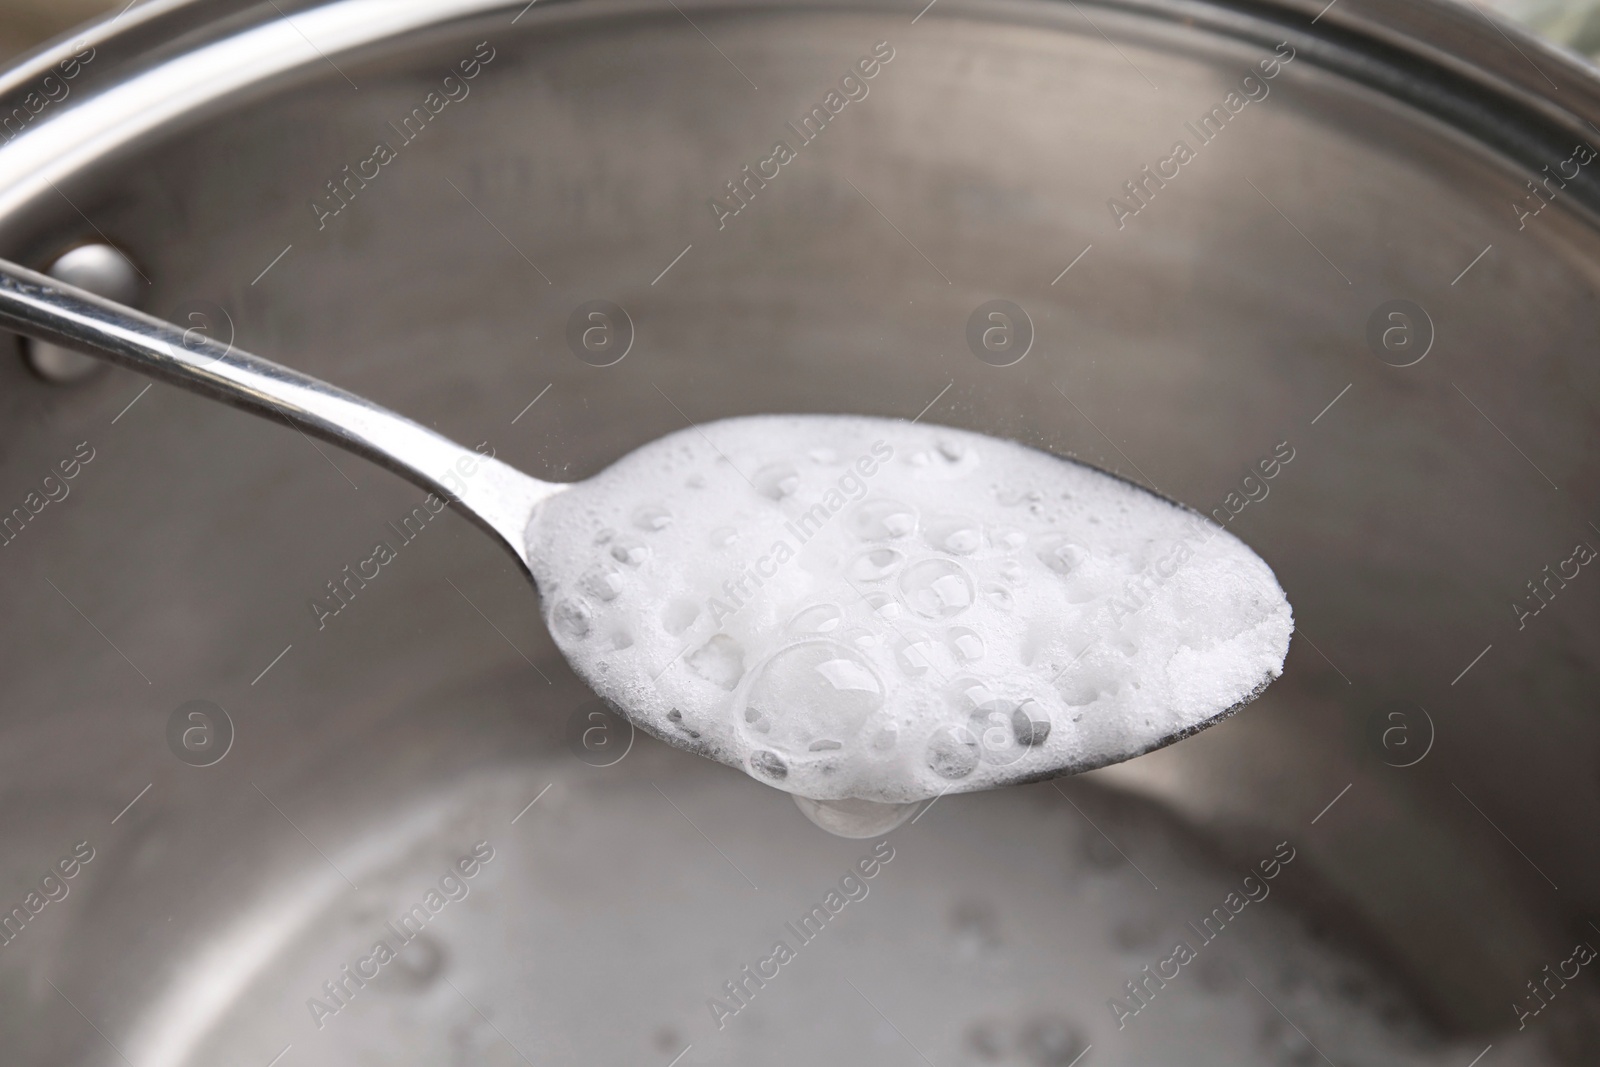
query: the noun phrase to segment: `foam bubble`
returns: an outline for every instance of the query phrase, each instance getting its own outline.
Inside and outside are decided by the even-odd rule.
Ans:
[[[1208,723],[1246,701],[1280,673],[1293,626],[1291,610],[1270,568],[1243,544],[1206,519],[1100,472],[1014,443],[943,427],[855,417],[767,416],[714,422],[655,441],[544,504],[528,531],[529,550],[554,640],[589,684],[646,730],[671,738],[684,718],[697,724],[697,749],[780,789],[815,800],[897,804],[1118,762]]]

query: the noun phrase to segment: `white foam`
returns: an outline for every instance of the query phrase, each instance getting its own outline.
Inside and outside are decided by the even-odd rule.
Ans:
[[[764,416],[721,421],[661,438],[545,503],[528,530],[530,555],[553,637],[582,678],[641,727],[803,797],[898,803],[1099,766],[1131,757],[1210,722],[1251,697],[1280,674],[1293,626],[1291,608],[1267,563],[1209,520],[1099,471],[1010,442],[950,428],[860,417]]]

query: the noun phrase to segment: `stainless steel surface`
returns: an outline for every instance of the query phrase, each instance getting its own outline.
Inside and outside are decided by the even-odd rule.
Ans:
[[[131,262],[112,246],[99,242],[81,245],[69,250],[54,261],[47,272],[51,277],[118,303],[130,305],[136,301],[142,280]],[[45,380],[62,385],[77,384],[100,370],[104,364],[99,360],[76,351],[46,342],[35,340],[25,344],[25,356],[31,368]]]
[[[87,442],[95,459],[0,549],[4,869],[13,901],[82,839],[97,856],[0,954],[8,1060],[44,1064],[262,1062],[490,1062],[536,1061],[700,1063],[922,1062],[895,1028],[934,1063],[1045,1062],[1080,1039],[1095,1046],[1079,1064],[1317,1062],[1277,1010],[1334,1063],[1516,1063],[1593,1063],[1598,1017],[1588,980],[1570,983],[1520,1031],[1511,1003],[1600,921],[1595,653],[1600,622],[1587,565],[1521,628],[1511,605],[1595,532],[1600,248],[1592,163],[1530,191],[1600,120],[1600,93],[1589,69],[1466,6],[1415,2],[1133,3],[743,4],[328,4],[140,3],[105,33],[67,102],[0,147],[0,255],[35,267],[98,227],[151,277],[150,310],[206,300],[231,312],[242,345],[406,411],[547,481],[573,481],[689,420],[775,410],[925,416],[1076,455],[1209,511],[1281,440],[1297,457],[1230,525],[1279,573],[1301,626],[1284,678],[1239,717],[1170,749],[1061,785],[1082,812],[1047,785],[942,801],[890,836],[897,857],[825,935],[720,1031],[705,1005],[859,858],[865,843],[828,839],[773,790],[639,736],[610,767],[574,755],[592,700],[559,662],[515,567],[445,512],[319,629],[308,604],[416,504],[415,493],[355,462],[331,466],[300,435],[115,371],[71,392],[0,367],[0,488],[11,508]],[[1221,977],[1177,981],[1120,1031],[1105,1003],[1282,839],[1300,854],[1214,953]],[[465,898],[319,1030],[306,1004],[481,838],[498,849]],[[721,231],[708,205],[880,40],[896,58]],[[1120,230],[1107,205],[1284,40],[1295,59]],[[1393,991],[1348,1010],[1401,1022],[1383,1055],[1356,1050],[1338,990],[1294,979],[1308,924]],[[319,230],[329,190],[485,40],[496,57]],[[1026,360],[1000,369],[966,350],[967,316],[997,296],[1024,306],[1038,334]],[[626,361],[597,369],[565,347],[572,310],[601,297],[627,308],[638,335]],[[1437,335],[1426,359],[1398,369],[1367,348],[1368,319],[1394,298],[1420,304]],[[221,761],[197,768],[167,747],[172,713],[196,698],[225,707],[236,733]],[[46,52],[0,76],[0,98],[14,104],[60,59]],[[1394,700],[1425,757],[1394,750]]]
[[[527,477],[490,456],[474,452],[364,398],[246,352],[211,336],[216,324],[189,325],[166,322],[80,288],[0,259],[0,323],[29,338],[109,360],[160,380],[271,419],[280,419],[392,470],[458,507],[496,537],[526,569],[526,530],[537,505],[565,487]]]
[[[0,58],[7,62],[41,43],[64,33],[74,26],[120,8],[116,0],[0,0]]]

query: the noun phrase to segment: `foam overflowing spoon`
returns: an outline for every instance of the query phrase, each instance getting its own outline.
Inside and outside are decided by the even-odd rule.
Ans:
[[[0,324],[299,427],[442,495],[510,549],[537,585],[552,636],[580,677],[634,723],[671,744],[729,765],[792,795],[813,822],[849,837],[883,832],[931,797],[1075,773],[1138,756],[1213,724],[1256,696],[1281,672],[1293,627],[1292,611],[1269,566],[1240,541],[1200,515],[1095,469],[995,437],[901,420],[846,416],[753,416],[704,424],[650,442],[586,481],[564,485],[538,481],[341,389],[0,260]]]

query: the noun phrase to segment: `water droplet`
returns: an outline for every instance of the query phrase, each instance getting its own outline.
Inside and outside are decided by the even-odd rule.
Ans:
[[[895,549],[880,548],[866,551],[852,561],[848,568],[848,576],[855,581],[880,581],[890,576],[904,560],[904,555]]]
[[[744,673],[743,648],[736,640],[725,634],[715,634],[701,647],[686,656],[687,664],[700,676],[729,691],[736,688]]]
[[[928,544],[943,551],[959,555],[968,555],[980,548],[982,541],[981,527],[976,521],[962,517],[943,517],[930,523],[927,534]]]
[[[837,453],[833,448],[819,447],[809,450],[808,457],[815,463],[826,465],[837,463]]]
[[[982,637],[975,631],[966,627],[953,627],[945,632],[946,642],[958,659],[964,662],[974,662],[984,657],[986,649]]]
[[[633,514],[633,522],[636,527],[644,531],[656,532],[664,529],[671,525],[673,518],[670,512],[664,507],[651,505],[638,508]]]
[[[834,739],[819,739],[811,743],[808,747],[808,751],[812,752],[829,751],[841,749],[843,747],[842,743]]]
[[[926,746],[926,765],[937,775],[948,780],[957,780],[969,776],[978,765],[980,756],[978,740],[971,730],[959,725],[947,725],[936,730]]]
[[[1027,540],[1026,536],[1022,531],[1012,527],[1002,527],[991,531],[991,538],[993,542],[1008,551],[1014,551],[1024,546]]]
[[[615,531],[608,528],[603,528],[596,533],[594,540],[594,545],[599,546],[608,543],[615,535]]]
[[[641,542],[632,538],[624,537],[615,539],[611,546],[610,553],[614,559],[621,563],[634,567],[640,566],[649,558],[650,552],[648,547]]]
[[[788,767],[784,760],[775,753],[767,750],[760,750],[751,754],[749,761],[752,770],[763,776],[776,780],[785,779],[788,773]]]
[[[789,625],[791,632],[806,634],[832,632],[841,625],[843,614],[840,608],[832,603],[813,605],[802,610],[794,616]]]
[[[906,536],[914,531],[917,521],[916,510],[895,500],[878,499],[866,501],[856,508],[849,517],[849,527],[856,536],[867,541],[889,540]]]
[[[1020,704],[1011,712],[1011,725],[1013,734],[1017,743],[1023,746],[1036,746],[1044,744],[1050,735],[1052,725],[1048,711],[1036,701],[1029,699]]]
[[[620,651],[632,647],[634,640],[632,633],[625,629],[618,629],[613,633],[611,638],[613,651]]]
[[[899,580],[900,589],[912,611],[926,618],[937,619],[949,619],[970,607],[974,599],[974,591],[972,583],[961,566],[947,559],[932,558],[920,561],[906,568]]]
[[[867,716],[883,706],[884,688],[865,658],[853,650],[833,641],[816,639],[794,644],[772,656],[758,668],[745,699],[746,713],[739,718],[750,722],[750,711],[771,723],[769,743],[780,751],[795,755],[808,751],[812,742],[823,739],[848,741],[856,736]]]
[[[959,462],[967,456],[971,450],[966,444],[950,439],[942,439],[937,444],[937,448],[941,456],[948,462]]]
[[[1088,556],[1087,551],[1061,534],[1053,534],[1045,537],[1038,543],[1037,556],[1046,566],[1056,573],[1064,576],[1072,574]]]
[[[552,610],[552,626],[557,632],[574,639],[581,639],[590,632],[593,617],[593,613],[587,603],[577,598],[564,598],[556,602]]]
[[[607,601],[613,600],[623,591],[624,579],[621,572],[610,566],[600,566],[586,573],[579,583],[584,592],[600,600]]]
[[[709,536],[709,540],[713,548],[724,548],[734,543],[738,537],[738,532],[736,528],[731,526],[721,526],[712,530]]]
[[[768,465],[757,472],[753,482],[758,492],[773,500],[781,500],[796,494],[800,485],[800,475],[793,464],[785,461]]]
[[[801,812],[816,825],[840,837],[859,839],[880,836],[900,825],[916,811],[921,802],[905,804],[882,803],[857,799],[848,799],[817,801],[794,794],[794,799]]]
[[[985,590],[985,596],[994,607],[1004,611],[1011,611],[1014,607],[1014,598],[1010,591],[1002,586],[994,585]]]

